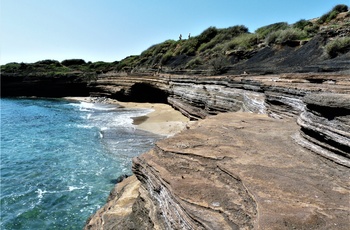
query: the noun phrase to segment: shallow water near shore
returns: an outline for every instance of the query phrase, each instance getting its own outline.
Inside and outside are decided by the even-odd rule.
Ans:
[[[104,204],[110,191],[113,187],[115,179],[124,174],[131,174],[131,159],[153,147],[155,141],[162,137],[135,129],[132,123],[132,117],[142,116],[150,112],[150,110],[140,109],[127,109],[119,108],[114,105],[96,104],[81,102],[72,102],[64,100],[32,99],[1,99],[1,222],[0,229],[82,229],[86,220],[90,215]]]

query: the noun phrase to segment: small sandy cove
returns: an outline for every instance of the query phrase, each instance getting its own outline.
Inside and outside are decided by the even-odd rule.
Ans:
[[[189,123],[189,119],[173,108],[170,105],[158,103],[145,103],[125,102],[121,102],[116,100],[110,99],[104,99],[102,103],[115,104],[127,108],[152,109],[153,111],[145,116],[137,117],[133,118],[134,122],[132,123],[139,129],[157,134],[167,136],[171,136],[185,129],[187,124]],[[96,101],[96,98],[84,97],[65,97],[64,99],[77,101],[88,102],[92,102]]]

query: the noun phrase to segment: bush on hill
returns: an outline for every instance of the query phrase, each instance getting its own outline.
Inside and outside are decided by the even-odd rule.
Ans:
[[[350,37],[339,37],[327,43],[325,47],[325,50],[329,56],[333,58],[342,53],[344,53],[350,50]]]
[[[218,33],[218,29],[214,27],[210,27],[208,28],[201,33],[197,38],[198,39],[198,43],[203,44],[201,43],[206,43],[208,42],[215,37]]]
[[[309,37],[311,37],[318,33],[319,29],[319,25],[315,24],[311,24],[313,25],[308,25],[304,27],[304,31],[308,34]]]
[[[276,23],[261,27],[256,30],[255,33],[258,35],[259,39],[264,39],[271,33],[280,30],[286,29],[290,26],[288,26],[288,23],[284,22],[279,22],[277,23]]]
[[[181,41],[174,54],[177,55],[186,54],[184,55],[193,56],[195,55],[197,50],[199,46],[199,41],[197,37],[196,37],[189,38],[191,39]]]
[[[90,71],[101,72],[106,72],[112,69],[113,69],[114,65],[115,65],[114,63],[110,63],[101,61],[97,61],[99,62],[89,63],[88,67]]]
[[[336,18],[339,13],[346,12],[348,11],[348,7],[347,5],[339,4],[340,5],[336,5],[332,10],[325,14],[320,17],[317,22],[320,24],[327,23],[331,21],[331,20]]]
[[[278,30],[274,32],[272,32],[266,37],[265,42],[268,44],[274,43],[278,44],[282,44],[288,41],[294,40],[298,40],[303,39],[307,37],[307,33],[304,31],[297,28],[288,28],[286,29]]]
[[[216,46],[226,42],[239,35],[244,33],[248,33],[248,28],[242,25],[238,25],[236,26],[231,27],[224,29],[219,29],[217,35],[207,43],[202,43],[198,49],[199,52],[203,52],[206,50],[211,49]]]
[[[343,4],[338,4],[340,5],[336,5],[332,10],[333,11],[338,11],[339,13],[346,12],[349,10],[347,5]]]
[[[61,64],[65,66],[79,65],[83,65],[87,63],[82,59],[68,59],[61,62]]]
[[[46,59],[47,60],[42,60],[34,63],[34,64],[47,65],[52,65],[61,66],[61,63],[60,62],[56,60]]]
[[[118,63],[116,68],[118,71],[123,70],[128,70],[128,69],[136,66],[138,59],[139,56],[135,55],[131,56],[125,58],[121,61]]]
[[[211,65],[213,69],[213,73],[216,74],[220,74],[224,72],[226,66],[229,65],[229,62],[224,55],[218,55],[218,56],[211,60],[209,63]]]
[[[244,33],[246,34],[240,34],[239,36],[235,37],[229,42],[228,42],[226,46],[226,50],[231,50],[235,49],[240,50],[246,50],[250,49],[255,45],[258,43],[258,38],[256,34]]]
[[[21,63],[12,62],[10,63],[5,64],[7,65],[2,65],[1,68],[1,72],[14,73],[18,71],[21,67],[21,65],[25,64],[23,63],[19,64]]]
[[[203,62],[201,58],[200,57],[196,57],[192,59],[186,64],[185,68],[192,69],[198,66],[203,64]]]
[[[163,55],[160,61],[161,65],[165,65],[173,56],[173,53],[170,49],[168,52]]]
[[[293,24],[293,28],[298,28],[296,29],[304,30],[306,26],[307,27],[313,26],[313,23],[304,19],[302,19]]]

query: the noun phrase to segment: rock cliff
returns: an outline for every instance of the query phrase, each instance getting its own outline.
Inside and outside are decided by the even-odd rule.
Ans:
[[[298,123],[301,127],[300,134],[296,136],[296,140],[303,146],[310,149],[319,154],[333,161],[350,167],[350,137],[349,133],[350,127],[350,94],[341,94],[319,93],[317,94],[308,95],[303,99],[306,104],[306,108],[298,118]]]
[[[337,165],[305,149],[292,140],[292,136],[298,131],[299,127],[293,120],[287,119],[276,120],[263,115],[240,112],[236,113],[224,113],[202,120],[179,135],[158,142],[153,150],[134,159],[133,168],[136,177],[140,183],[133,201],[132,211],[122,216],[113,211],[117,206],[107,206],[103,208],[107,212],[99,211],[87,224],[85,229],[347,229],[349,225],[349,186],[348,182],[349,168]],[[117,186],[119,193],[114,202],[119,203],[129,190],[121,191],[122,184]]]
[[[350,164],[349,149],[350,143],[349,106],[350,76],[339,74],[309,74],[291,74],[256,76],[218,76],[206,77],[167,75],[148,77],[120,77],[110,75],[99,79],[91,85],[96,94],[105,95],[119,99],[130,100],[135,99],[149,90],[156,89],[154,99],[167,101],[192,119],[204,118],[176,136],[158,142],[153,150],[134,159],[133,163],[134,181],[139,184],[133,188],[132,202],[126,206],[133,207],[124,215],[115,214],[116,205],[131,191],[122,184],[116,185],[117,195],[101,210],[87,222],[86,229],[349,229],[350,202],[349,171]]]
[[[350,161],[350,132],[349,115],[350,75],[342,73],[291,73],[275,75],[241,75],[205,76],[160,74],[156,76],[124,76],[119,73],[108,72],[100,75],[96,80],[86,81],[81,79],[79,74],[64,79],[52,78],[32,77],[25,81],[21,79],[6,79],[6,86],[11,86],[11,80],[15,81],[7,92],[16,92],[20,89],[29,94],[47,96],[62,96],[68,92],[80,95],[106,96],[123,101],[143,101],[168,103],[193,120],[201,120],[183,132],[171,138],[158,142],[153,150],[134,159],[133,170],[135,175],[118,184],[104,207],[88,220],[85,229],[345,229],[349,229],[350,201],[349,173]],[[43,87],[48,83],[52,85],[42,92],[37,86]],[[62,88],[70,90],[62,92]]]

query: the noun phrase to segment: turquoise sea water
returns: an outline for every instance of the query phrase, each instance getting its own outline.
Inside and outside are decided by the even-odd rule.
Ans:
[[[72,102],[61,100],[24,99],[1,99],[1,189],[0,193],[1,211],[1,222],[0,229],[82,229],[86,220],[90,215],[104,204],[110,191],[113,187],[115,179],[124,174],[131,174],[131,159],[151,148],[159,136],[137,130],[132,125],[131,117],[144,115],[150,111],[118,108],[110,105]]]

